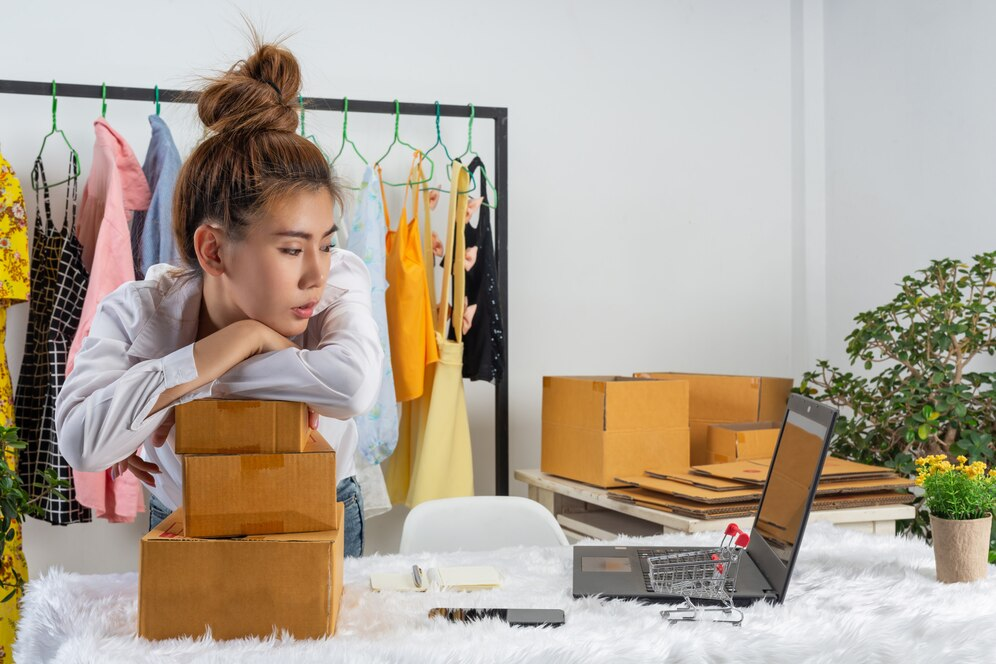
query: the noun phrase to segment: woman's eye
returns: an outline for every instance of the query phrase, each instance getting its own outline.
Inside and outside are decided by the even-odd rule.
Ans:
[[[330,253],[332,249],[336,247],[335,243],[331,243],[327,245],[325,245],[322,249],[322,250],[328,253]]]
[[[301,253],[302,249],[288,249],[284,248],[286,249],[281,249],[281,251],[288,255],[293,256],[297,256]]]

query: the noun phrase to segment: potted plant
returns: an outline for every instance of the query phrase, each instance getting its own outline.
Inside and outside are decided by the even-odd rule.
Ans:
[[[968,459],[963,455],[957,457],[957,465],[953,465],[945,456],[939,454],[916,458],[917,473],[916,484],[924,489],[924,501],[930,516],[937,580],[947,583],[972,581],[984,578],[988,575],[988,554],[993,508],[996,503],[996,469],[987,471],[985,463],[980,461],[967,464]]]
[[[3,461],[10,451],[18,451],[26,447],[26,443],[18,438],[17,427],[0,427],[0,558],[4,554],[6,544],[16,535],[13,526],[15,521],[22,521],[25,515],[41,516],[43,511],[39,503],[48,495],[55,495],[64,500],[67,498],[58,490],[68,486],[68,482],[57,477],[51,468],[39,473],[38,479],[33,486],[36,490],[34,497],[30,497],[23,484],[18,472]],[[0,602],[6,602],[13,598],[22,589],[25,581],[15,569],[11,569],[14,577],[14,581],[0,580],[0,592],[4,593]]]
[[[853,371],[839,369],[825,360],[818,361],[816,369],[805,373],[797,391],[841,408],[831,447],[835,454],[861,462],[889,466],[912,478],[917,470],[913,459],[925,455],[964,456],[972,462],[996,463],[993,434],[996,429],[996,372],[983,370],[978,360],[996,354],[996,251],[974,256],[972,264],[955,259],[933,260],[928,267],[900,280],[898,294],[888,303],[855,316],[858,327],[848,335],[846,349]],[[919,497],[916,520],[904,523],[906,529],[929,538],[927,514]]]

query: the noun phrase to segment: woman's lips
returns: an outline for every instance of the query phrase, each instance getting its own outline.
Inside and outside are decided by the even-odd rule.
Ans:
[[[311,317],[315,307],[317,303],[310,303],[301,307],[296,307],[292,309],[296,316],[306,319]]]

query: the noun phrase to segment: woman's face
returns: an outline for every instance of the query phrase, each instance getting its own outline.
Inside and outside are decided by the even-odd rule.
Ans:
[[[226,290],[233,306],[250,318],[261,322],[287,337],[292,337],[304,332],[315,306],[322,295],[329,273],[335,226],[333,220],[333,202],[329,192],[323,190],[290,195],[275,204],[265,217],[255,222],[242,242],[227,243],[223,249],[226,278]]]

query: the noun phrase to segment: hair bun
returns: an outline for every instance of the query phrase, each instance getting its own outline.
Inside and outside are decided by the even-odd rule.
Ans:
[[[296,102],[301,83],[300,67],[297,60],[289,50],[274,44],[261,44],[256,40],[254,53],[247,59],[239,61],[226,72],[211,80],[198,99],[198,114],[204,125],[214,132],[296,131],[298,120]]]

